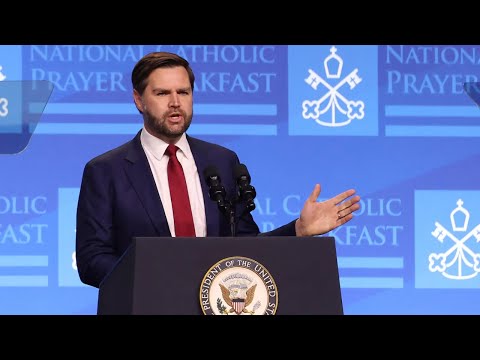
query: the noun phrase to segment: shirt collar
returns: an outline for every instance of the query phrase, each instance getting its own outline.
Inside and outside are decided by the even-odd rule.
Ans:
[[[157,160],[161,160],[164,155],[167,148],[169,144],[162,140],[152,135],[143,127],[141,134],[141,141],[144,145],[153,155]],[[175,144],[185,156],[189,160],[193,158],[193,156],[186,137],[186,133],[183,133],[179,140]]]

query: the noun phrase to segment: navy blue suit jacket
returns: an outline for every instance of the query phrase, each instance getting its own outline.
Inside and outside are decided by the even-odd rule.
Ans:
[[[140,131],[133,139],[123,145],[93,159],[86,164],[83,175],[77,209],[76,250],[77,267],[82,282],[97,287],[114,266],[120,257],[130,245],[133,237],[167,237],[171,235],[161,201],[150,166],[140,141]],[[207,233],[208,237],[230,236],[230,226],[228,220],[219,210],[216,203],[209,198],[207,184],[203,176],[204,169],[211,165],[217,166],[228,199],[234,198],[236,187],[233,171],[234,166],[239,163],[238,156],[232,151],[224,147],[187,136],[188,141],[199,173],[206,213]],[[291,236],[295,235],[294,221],[270,232],[260,234],[259,229],[252,216],[248,213],[239,219],[237,227],[237,236],[254,236],[258,235]],[[237,215],[243,212],[242,204],[238,205]]]

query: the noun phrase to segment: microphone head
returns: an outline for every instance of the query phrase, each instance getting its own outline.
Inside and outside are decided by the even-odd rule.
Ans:
[[[238,180],[238,179],[245,178],[249,184],[251,180],[251,178],[247,168],[244,164],[239,164],[235,166],[234,169],[233,174],[234,172],[234,178]]]
[[[218,169],[214,166],[210,165],[204,169],[203,173],[207,183],[209,187],[209,195],[210,199],[216,202],[219,209],[225,215],[231,206],[226,202],[225,198],[226,194],[225,188],[221,184],[221,180]]]
[[[216,180],[220,181],[220,177],[218,169],[215,166],[211,165],[204,169],[203,174],[205,178],[207,181],[207,183],[212,180]]]

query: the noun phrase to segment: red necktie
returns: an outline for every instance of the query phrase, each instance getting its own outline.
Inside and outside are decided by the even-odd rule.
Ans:
[[[178,147],[170,143],[166,150],[165,154],[169,156],[169,160],[167,168],[167,172],[172,205],[174,219],[175,233],[177,237],[196,237],[191,208],[188,193],[185,177],[182,167],[177,158],[176,154]]]

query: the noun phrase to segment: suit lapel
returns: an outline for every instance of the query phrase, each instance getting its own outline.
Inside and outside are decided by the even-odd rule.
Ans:
[[[204,178],[203,173],[204,169],[210,165],[215,164],[208,156],[207,150],[202,147],[201,143],[192,138],[187,136],[188,141],[193,155],[199,176],[202,189],[206,215],[207,232],[207,236],[219,236],[219,214],[216,202],[212,201],[209,196],[209,188]]]
[[[141,145],[139,132],[136,137],[132,140],[131,146],[125,159],[125,171],[132,185],[135,190],[159,236],[171,236],[164,210],[148,161]]]

